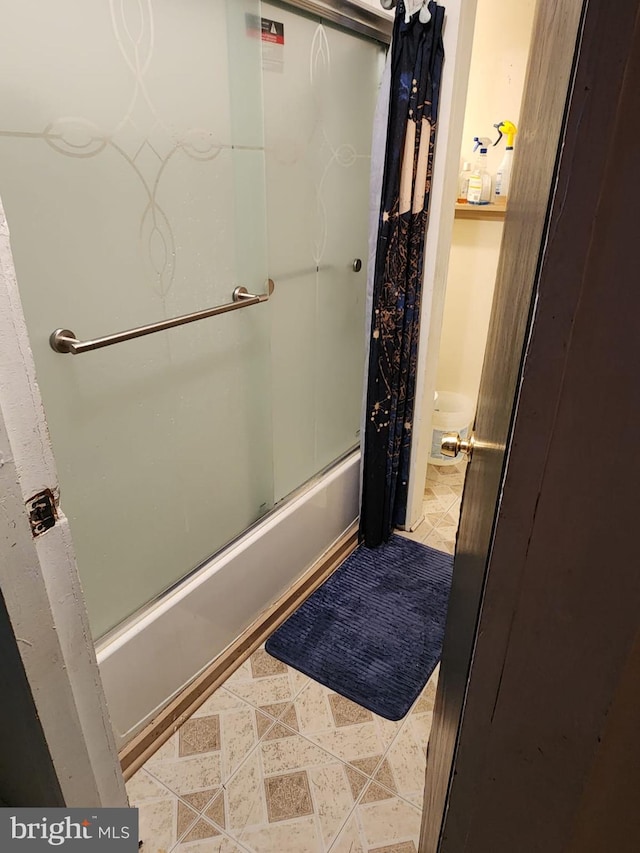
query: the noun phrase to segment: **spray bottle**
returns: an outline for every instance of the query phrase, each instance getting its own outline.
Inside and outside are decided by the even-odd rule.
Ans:
[[[470,176],[472,171],[470,162],[464,161],[462,170],[459,175],[458,186],[458,191],[457,204],[467,204],[468,188]]]
[[[506,200],[509,192],[512,166],[514,143],[515,136],[517,132],[517,128],[513,122],[509,121],[503,121],[494,125],[499,134],[498,138],[494,144],[495,147],[501,140],[504,133],[506,136],[506,148],[504,156],[496,175],[496,186],[495,191],[497,199],[502,199]]]
[[[479,154],[469,179],[467,199],[469,204],[480,205],[490,204],[492,192],[492,179],[487,167],[487,151],[488,147],[491,143],[491,139],[484,137],[474,137],[474,154],[479,148]]]

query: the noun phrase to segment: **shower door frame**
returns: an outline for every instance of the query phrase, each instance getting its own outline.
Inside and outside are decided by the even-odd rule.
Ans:
[[[322,18],[339,26],[343,29],[352,31],[387,45],[390,43],[393,26],[393,17],[363,6],[351,0],[275,0],[275,2]]]

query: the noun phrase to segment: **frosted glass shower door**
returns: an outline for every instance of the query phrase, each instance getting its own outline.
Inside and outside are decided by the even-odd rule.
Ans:
[[[265,129],[270,268],[278,282],[278,301],[274,305],[272,352],[273,360],[274,458],[276,500],[281,498],[353,448],[359,441],[365,350],[365,310],[368,243],[370,150],[376,100],[386,52],[382,45],[313,16],[273,3],[262,3],[263,15],[284,26],[284,46],[269,50],[264,66]]]
[[[62,509],[70,519],[81,577],[95,636],[101,636],[196,567],[271,508],[274,499],[270,359],[270,302],[81,355],[59,355],[50,350],[48,336],[57,327],[72,329],[79,338],[93,338],[229,302],[236,285],[263,293],[267,276],[261,49],[249,22],[260,13],[258,0],[208,0],[204,3],[170,0],[22,1],[5,6],[0,34],[0,192],[9,222],[19,285],[59,472]]]

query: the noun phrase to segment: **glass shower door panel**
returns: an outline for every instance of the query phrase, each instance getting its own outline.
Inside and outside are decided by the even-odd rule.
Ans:
[[[260,41],[247,32],[246,14],[259,14],[259,0],[101,2],[21,0],[5,12],[0,40],[0,190],[10,227],[17,274],[60,478],[62,510],[69,516],[94,634],[100,636],[163,591],[245,529],[273,505],[269,302],[81,355],[58,355],[48,345],[49,333],[58,326],[71,329],[81,338],[91,338],[231,301],[232,290],[241,283],[254,293],[264,290],[267,266]]]
[[[280,499],[358,443],[364,362],[364,323],[368,229],[370,150],[374,111],[384,55],[383,47],[310,16],[264,2],[262,15],[284,24],[284,46],[279,55],[270,47],[264,66],[265,130],[270,269],[278,282],[278,301],[274,302],[272,353],[273,367],[274,461],[276,499]],[[361,272],[353,272],[354,259],[362,259]]]
[[[366,39],[325,24],[324,37],[314,56],[319,101],[322,105],[323,155],[316,173],[317,197],[316,214],[319,266],[317,280],[317,336],[315,354],[316,416],[316,464],[319,470],[359,442],[365,353],[365,317],[369,216],[370,153],[375,107],[385,54],[380,46]],[[355,271],[353,263],[359,259],[362,264],[360,271]]]

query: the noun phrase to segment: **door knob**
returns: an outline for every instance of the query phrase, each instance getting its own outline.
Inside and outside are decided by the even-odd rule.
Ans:
[[[450,458],[455,458],[461,453],[466,454],[470,460],[472,454],[475,442],[475,438],[473,433],[466,439],[462,439],[458,432],[444,433],[441,439],[441,452],[443,456]]]

